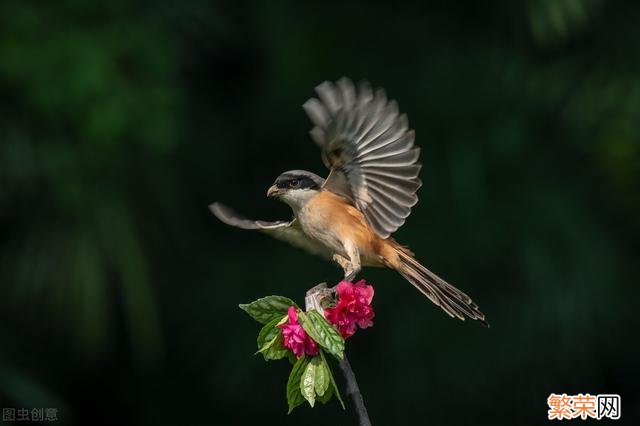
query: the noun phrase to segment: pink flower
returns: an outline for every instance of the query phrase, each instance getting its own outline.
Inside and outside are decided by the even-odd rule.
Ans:
[[[297,317],[297,312],[295,307],[291,306],[288,310],[288,322],[279,326],[282,330],[283,338],[283,343],[285,347],[292,351],[297,358],[301,357],[305,354],[314,356],[318,354],[318,347],[316,342],[310,338],[302,327],[298,322]]]
[[[338,302],[336,306],[332,308],[325,308],[324,313],[327,320],[336,326],[341,334],[345,339],[353,335],[356,331],[358,326],[361,328],[366,328],[373,325],[374,310],[371,306],[372,299],[374,295],[374,290],[372,286],[366,284],[365,280],[361,280],[353,285],[347,281],[340,282],[337,287],[338,297]]]

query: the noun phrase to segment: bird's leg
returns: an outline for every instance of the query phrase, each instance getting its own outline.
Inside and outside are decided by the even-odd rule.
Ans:
[[[349,262],[350,268],[345,270],[345,280],[352,282],[361,269],[361,265],[359,252],[357,248],[354,244],[345,244],[344,246],[346,253],[349,258]]]
[[[352,269],[353,269],[350,261],[346,258],[338,254],[334,254],[333,256],[333,260],[341,266],[344,272],[345,276],[345,277],[349,274],[351,273]]]

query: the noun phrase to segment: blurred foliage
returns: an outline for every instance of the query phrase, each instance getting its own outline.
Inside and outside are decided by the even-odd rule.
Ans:
[[[365,271],[365,277],[376,285],[376,326],[351,342],[350,357],[376,424],[425,422],[434,424],[539,423],[546,419],[545,399],[550,392],[622,393],[625,420],[639,419],[636,300],[640,225],[640,3],[581,0],[509,2],[426,2],[398,5],[362,1],[341,3],[161,1],[53,2],[6,0],[0,3],[0,388],[0,407],[60,407],[60,424],[249,424],[271,418],[275,424],[345,424],[353,419],[334,405],[299,411],[287,418],[282,379],[287,374],[252,357],[253,327],[236,305],[270,293],[300,295],[318,281],[339,279],[339,269],[272,240],[221,226],[206,210],[207,203],[220,199],[257,218],[285,218],[288,208],[265,201],[264,192],[273,179],[285,169],[304,168],[324,174],[318,153],[305,132],[311,127],[300,107],[320,81],[345,75],[384,87],[408,115],[423,154],[421,201],[396,237],[415,251],[423,262],[474,297],[492,322],[490,330],[449,320],[390,271]],[[407,367],[416,380],[407,382]]]

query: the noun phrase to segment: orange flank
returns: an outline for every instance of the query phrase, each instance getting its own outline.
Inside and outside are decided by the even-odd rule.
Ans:
[[[382,239],[372,230],[362,212],[344,198],[334,193],[327,191],[322,191],[310,200],[305,208],[312,212],[317,223],[310,226],[322,227],[325,231],[330,229],[338,241],[350,241],[355,244],[364,264],[368,266],[383,266],[383,264],[389,264],[394,267],[398,264],[397,256],[395,248],[396,244],[392,238]]]

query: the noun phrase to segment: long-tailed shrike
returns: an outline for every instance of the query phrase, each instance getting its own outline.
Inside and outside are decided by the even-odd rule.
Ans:
[[[312,138],[321,149],[323,162],[331,170],[326,180],[308,171],[294,170],[282,173],[267,191],[267,195],[287,203],[293,211],[293,220],[272,222],[247,220],[219,202],[210,205],[210,209],[223,223],[243,229],[259,230],[298,247],[333,260],[343,268],[346,280],[353,280],[362,266],[387,267],[395,270],[427,297],[451,316],[463,320],[468,317],[487,325],[484,315],[470,297],[445,281],[418,262],[411,251],[394,240],[390,235],[403,224],[418,200],[416,192],[422,183],[418,176],[421,166],[418,161],[420,149],[414,145],[414,131],[409,129],[406,115],[399,114],[397,102],[388,100],[382,88],[373,92],[368,84],[362,83],[357,90],[349,79],[343,78],[336,83],[324,82],[316,88],[319,99],[311,98],[302,106],[315,126],[310,133]]]

